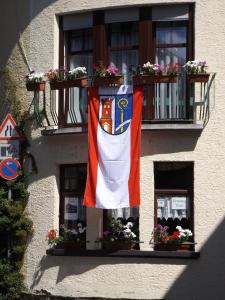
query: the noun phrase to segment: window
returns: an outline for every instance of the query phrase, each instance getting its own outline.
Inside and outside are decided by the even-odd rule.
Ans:
[[[125,84],[131,84],[131,78],[129,70],[132,65],[137,66],[149,61],[165,65],[171,63],[177,63],[182,66],[187,60],[193,59],[193,12],[194,6],[185,4],[180,5],[161,6],[153,6],[125,8],[91,12],[84,14],[80,14],[68,16],[63,16],[63,29],[67,37],[66,41],[68,46],[66,55],[68,67],[72,68],[82,64],[88,69],[88,73],[92,76],[92,63],[97,64],[101,62],[106,65],[110,64],[114,65],[120,69],[124,75],[124,80]],[[153,85],[147,89],[143,109],[143,122],[172,122],[176,121],[187,122],[191,121],[193,117],[193,104],[187,102],[190,93],[186,88],[186,79],[184,74],[182,73],[177,83],[173,83],[167,84],[163,83]],[[70,90],[70,96],[65,109],[66,116],[62,117],[70,124],[79,124],[87,122],[87,94],[85,90],[76,88]],[[62,50],[62,62],[64,56]]]
[[[138,37],[138,22],[125,22],[123,23],[114,23],[108,25],[109,29],[109,44],[110,60],[110,64],[116,66],[124,75],[124,83],[126,84],[131,83],[130,68],[131,65],[136,66],[138,65],[138,42],[139,44]]]
[[[155,47],[156,59],[156,63],[157,63],[165,67],[169,64],[183,66],[187,60],[187,22],[183,21],[184,22],[156,22],[155,27],[155,39],[156,43]],[[155,88],[154,117],[156,119],[164,120],[179,119],[181,120],[186,118],[186,90],[185,83],[186,80],[184,72],[182,68],[180,68],[181,76],[176,84],[157,84]]]
[[[193,233],[193,180],[194,176],[193,175],[194,167],[193,162],[155,162],[154,165],[155,193],[155,227],[159,224],[163,226],[168,226],[170,235],[176,230],[176,226],[180,226],[184,229],[190,229]]]
[[[78,164],[76,165],[64,165],[60,166],[60,178],[61,176],[60,185],[61,198],[60,203],[60,224],[64,224],[65,228],[72,230],[75,228],[78,222],[81,222],[83,226],[85,226],[86,220],[86,212],[85,208],[82,204],[86,181],[86,164]]]
[[[68,37],[68,65],[70,69],[75,68],[79,66],[83,66],[87,68],[88,75],[92,75],[93,55],[93,34],[91,28],[86,28],[84,29],[74,30],[69,32]],[[87,89],[83,88],[73,88],[69,90],[70,94],[66,96],[70,98],[66,107],[66,124],[77,123],[87,123]]]

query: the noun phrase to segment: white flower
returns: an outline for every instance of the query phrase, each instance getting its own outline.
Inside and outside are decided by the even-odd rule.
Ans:
[[[78,232],[82,234],[83,233],[85,232],[86,228],[84,227],[85,228],[79,227],[78,230]]]
[[[123,227],[128,228],[132,228],[133,227],[133,223],[131,222],[129,222]]]
[[[192,230],[187,229],[185,230],[184,230],[187,236],[188,237],[193,235],[191,231]]]

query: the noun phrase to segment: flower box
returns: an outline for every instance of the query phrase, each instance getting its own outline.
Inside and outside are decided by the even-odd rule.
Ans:
[[[138,75],[133,77],[133,84],[136,85],[145,85],[157,83],[176,83],[178,78],[178,76],[176,75]]]
[[[57,81],[50,81],[50,86],[51,90],[57,90],[69,88],[76,87],[86,87],[88,84],[88,78],[86,77],[83,77],[79,78],[67,80]]]
[[[66,253],[67,252],[70,252],[76,250],[74,251],[79,250],[84,250],[86,247],[86,242],[84,241],[64,241],[54,246],[54,249],[64,249]]]
[[[189,83],[200,82],[204,83],[208,82],[209,78],[209,75],[211,74],[207,73],[199,73],[197,74],[187,74],[187,78]]]
[[[154,250],[157,251],[191,251],[192,249],[192,247],[193,243],[174,244],[166,243],[157,243],[156,245],[155,243]]]
[[[96,86],[102,86],[117,85],[121,85],[125,82],[124,81],[123,75],[115,75],[117,76],[105,77],[94,77],[94,80],[93,85]]]
[[[46,82],[27,82],[26,85],[27,91],[44,91],[45,89]]]
[[[112,241],[114,242],[108,241],[102,241],[102,245],[103,249],[108,250],[114,251],[123,250],[132,250],[135,244],[133,241]]]

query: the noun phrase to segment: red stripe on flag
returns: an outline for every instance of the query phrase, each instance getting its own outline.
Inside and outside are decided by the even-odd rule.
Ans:
[[[88,91],[89,95],[88,96],[88,140],[89,153],[88,164],[86,186],[84,198],[84,205],[90,207],[95,207],[96,203],[96,188],[97,182],[98,160],[98,152],[97,141],[98,119],[99,102],[98,95],[98,88],[94,87],[90,87]]]
[[[131,124],[131,147],[130,151],[131,159],[130,174],[128,183],[129,191],[130,207],[140,205],[140,154],[141,132],[142,107],[143,95],[143,89],[140,85],[134,88],[133,97],[133,114]]]

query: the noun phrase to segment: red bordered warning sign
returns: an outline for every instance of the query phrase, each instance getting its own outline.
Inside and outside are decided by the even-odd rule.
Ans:
[[[18,177],[19,175],[19,171],[21,170],[21,166],[19,162],[15,159],[11,158],[8,158],[1,161],[0,166],[0,176],[5,179],[8,180],[12,180]]]

